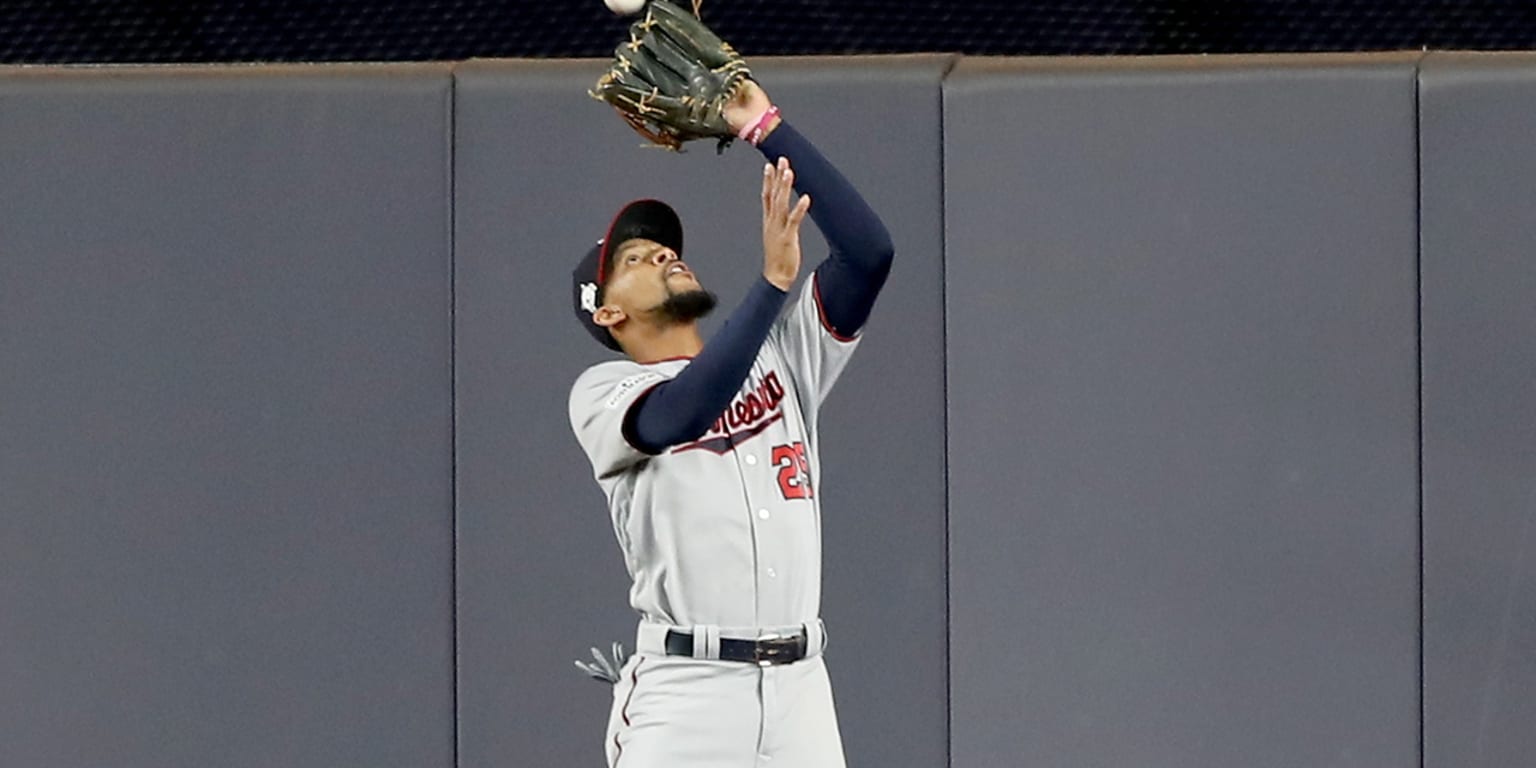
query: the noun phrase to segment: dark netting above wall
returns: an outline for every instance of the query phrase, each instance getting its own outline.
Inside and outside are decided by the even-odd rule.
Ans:
[[[1352,51],[1430,48],[1491,50],[1536,48],[1536,3],[1529,0],[1080,0],[1076,2],[1031,2],[1027,0],[704,0],[704,19],[747,55],[942,52],[988,55],[1137,54]],[[625,25],[595,0],[373,0],[87,0],[66,3],[44,0],[5,0],[0,5],[0,63],[408,60],[453,60],[480,57],[598,57],[607,56]]]

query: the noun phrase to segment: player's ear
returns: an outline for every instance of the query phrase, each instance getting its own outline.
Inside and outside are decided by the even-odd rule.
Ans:
[[[627,318],[623,310],[612,304],[608,304],[599,308],[593,315],[593,322],[601,327],[612,328]]]

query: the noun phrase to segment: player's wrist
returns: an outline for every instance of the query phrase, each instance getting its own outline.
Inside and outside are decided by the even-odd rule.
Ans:
[[[757,147],[782,121],[780,109],[776,106],[770,104],[760,113],[743,123],[737,133],[737,137]]]
[[[753,142],[754,146],[760,146],[774,131],[782,122],[781,115],[775,112],[765,126],[760,135],[756,137],[755,141]]]
[[[762,276],[765,281],[782,292],[787,293],[793,285],[796,275],[794,272],[786,273],[781,271],[765,269]]]

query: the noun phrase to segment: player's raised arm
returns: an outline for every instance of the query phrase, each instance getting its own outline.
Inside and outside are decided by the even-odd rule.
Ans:
[[[710,339],[678,375],[647,392],[630,409],[622,427],[629,444],[646,453],[656,454],[670,447],[696,439],[706,431],[720,415],[745,380],[799,272],[801,260],[800,226],[812,204],[807,196],[793,202],[794,173],[786,164],[764,166],[762,188],[764,265],[761,279],[755,279],[748,293],[716,335]]]
[[[795,188],[817,201],[811,216],[831,246],[831,256],[816,269],[815,290],[823,321],[838,338],[851,339],[862,328],[888,273],[894,249],[887,229],[854,188],[819,151],[780,116],[740,55],[692,15],[665,0],[652,0],[643,5],[644,18],[630,27],[630,40],[616,49],[613,63],[589,93],[613,106],[629,125],[649,141],[676,150],[692,139],[717,139],[722,148],[735,137],[753,143],[775,166],[786,157],[797,175]]]
[[[725,118],[738,134],[758,147],[771,163],[780,164],[787,159],[794,173],[793,187],[816,202],[809,214],[828,241],[832,253],[816,270],[816,288],[824,317],[834,334],[849,339],[861,330],[888,275],[895,250],[886,226],[853,186],[805,137],[784,121],[764,91],[754,82],[748,80],[735,100],[724,109]]]

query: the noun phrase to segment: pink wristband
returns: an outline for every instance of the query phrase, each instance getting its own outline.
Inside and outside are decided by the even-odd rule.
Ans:
[[[743,128],[738,134],[738,138],[747,141],[755,146],[760,143],[766,132],[768,126],[774,118],[780,116],[780,109],[776,106],[770,106],[763,114]]]

